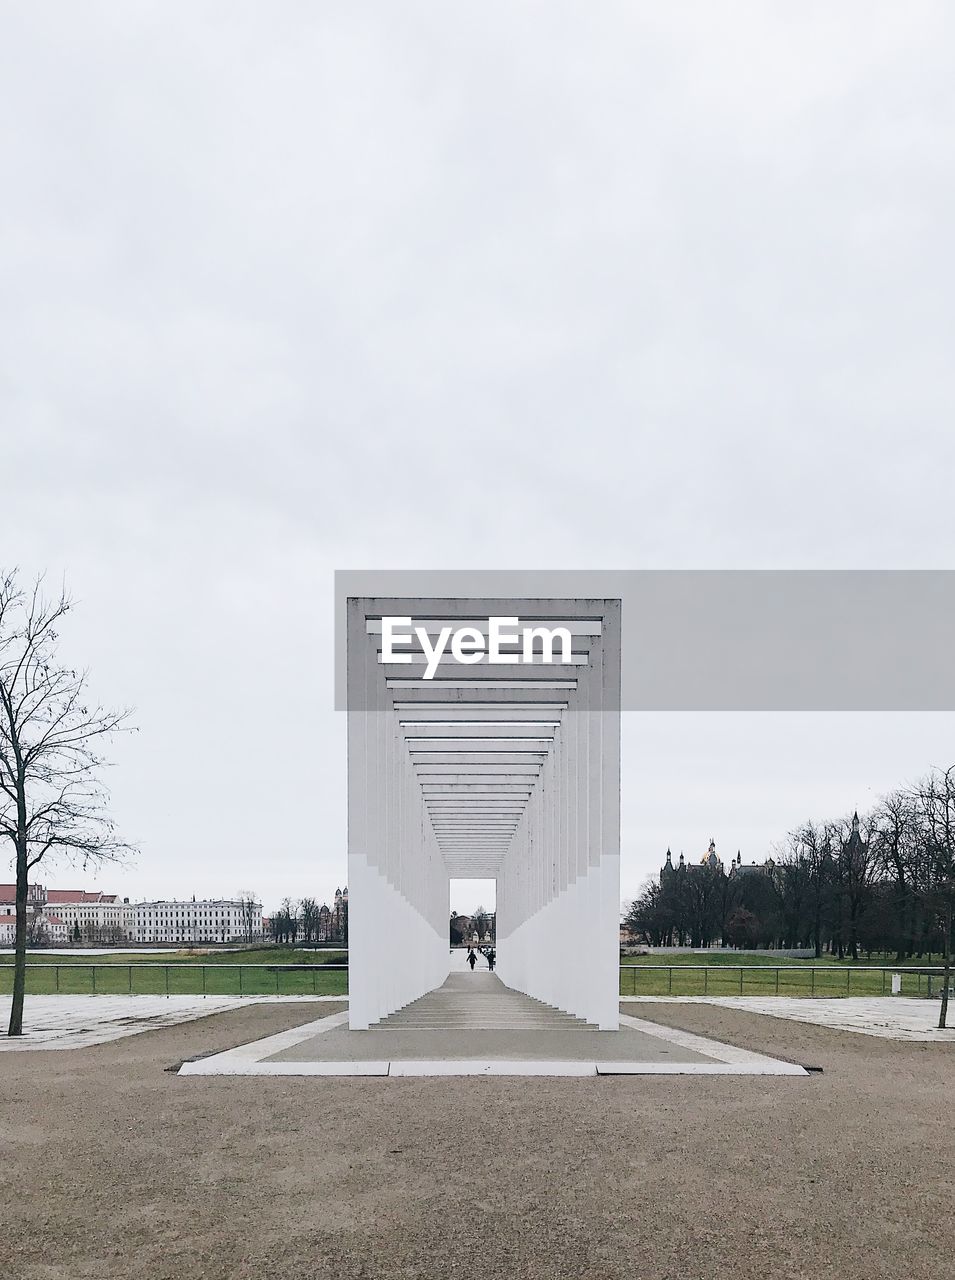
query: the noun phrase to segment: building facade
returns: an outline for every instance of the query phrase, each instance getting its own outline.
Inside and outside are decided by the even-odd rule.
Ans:
[[[28,945],[65,944],[68,940],[68,933],[66,925],[57,915],[44,912],[36,912],[31,908],[28,917]],[[15,937],[16,917],[14,912],[5,905],[0,908],[0,946],[15,946]]]
[[[318,910],[315,928],[315,941],[347,946],[348,940],[348,887],[343,890],[337,887],[331,909],[325,902]]]
[[[77,890],[51,890],[46,891],[46,911],[59,917],[66,927],[65,941],[114,944],[136,940],[135,929],[135,910],[128,898],[122,899],[117,895]]]
[[[698,873],[705,869],[714,875],[721,873],[731,876],[750,873],[770,874],[775,867],[775,861],[770,857],[762,863],[743,864],[740,850],[730,861],[728,871],[716,851],[715,840],[711,838],[708,849],[699,862],[688,862],[681,851],[678,861],[674,866],[671,849],[667,849],[664,863],[661,869],[659,880],[662,889],[679,882],[679,878]]]
[[[263,937],[262,904],[246,900],[178,900],[133,903],[114,894],[76,890],[48,890],[42,885],[30,885],[28,891],[27,939],[29,945],[120,945],[124,943],[198,943],[256,941]],[[13,946],[15,941],[15,884],[0,884],[0,946]]]
[[[262,904],[243,900],[192,900],[185,901],[167,900],[135,903],[135,941],[142,943],[174,943],[253,942],[263,937]]]
[[[120,943],[134,940],[134,910],[127,899],[120,899],[117,895],[79,890],[47,890],[43,885],[29,885],[27,898],[28,916],[27,928],[28,940],[33,945],[75,943]],[[13,945],[15,929],[15,884],[0,884],[0,945]]]

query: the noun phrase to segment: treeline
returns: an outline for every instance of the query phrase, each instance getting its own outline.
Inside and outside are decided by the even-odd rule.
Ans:
[[[69,942],[73,944],[104,945],[117,945],[130,940],[127,932],[119,925],[108,925],[89,920],[81,923],[76,919],[69,931]],[[54,939],[48,922],[40,909],[30,909],[27,914],[26,929],[27,944],[32,947],[44,947],[54,945]]]
[[[326,905],[319,905],[317,900],[306,897],[299,902],[286,898],[269,920],[269,935],[274,942],[286,945],[324,943],[344,947],[348,946],[348,898],[337,897],[335,907],[331,909]]]
[[[812,948],[817,957],[825,953],[858,960],[860,953],[893,953],[899,961],[950,951],[952,910],[955,891],[955,766],[944,770],[934,770],[913,787],[890,792],[866,815],[825,821],[809,821],[790,834],[761,868],[735,868],[728,875],[721,866],[691,865],[667,873],[660,880],[647,883],[623,920],[634,938],[655,945]]]

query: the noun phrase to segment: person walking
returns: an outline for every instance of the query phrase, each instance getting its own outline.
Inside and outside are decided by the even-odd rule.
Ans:
[[[487,955],[488,967],[491,972],[493,972],[496,959],[496,953],[494,948],[491,948]]]
[[[470,966],[471,971],[473,972],[475,967],[476,961],[476,957],[473,950],[469,948],[468,956],[467,961]]]

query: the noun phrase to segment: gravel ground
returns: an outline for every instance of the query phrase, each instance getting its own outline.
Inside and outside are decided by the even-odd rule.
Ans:
[[[825,1069],[807,1078],[412,1079],[382,1080],[180,1077],[163,1070],[196,1053],[221,1050],[313,1019],[313,1006],[257,1006],[82,1051],[0,1054],[1,1274],[21,1280],[144,1278],[148,1280],[258,1280],[262,1277],[532,1280],[745,1280],[769,1277],[916,1280],[950,1274],[955,1236],[955,1151],[952,1110],[955,1057],[949,1046],[892,1043],[710,1006],[642,1006],[640,1016]]]

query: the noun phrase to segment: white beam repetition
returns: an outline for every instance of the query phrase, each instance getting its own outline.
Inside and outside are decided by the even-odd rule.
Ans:
[[[382,600],[353,598],[348,600],[349,778],[350,1026],[364,1028],[443,982],[447,972],[449,879],[492,876],[497,881],[497,967],[506,984],[609,1030],[618,1026],[620,601]],[[574,639],[569,662],[544,663],[538,649],[532,662],[505,666],[442,657],[424,680],[425,653],[418,638],[400,650],[411,662],[382,662],[382,623],[382,617],[410,617],[433,638],[446,627],[487,629],[489,617],[519,617],[522,625],[566,627]]]

